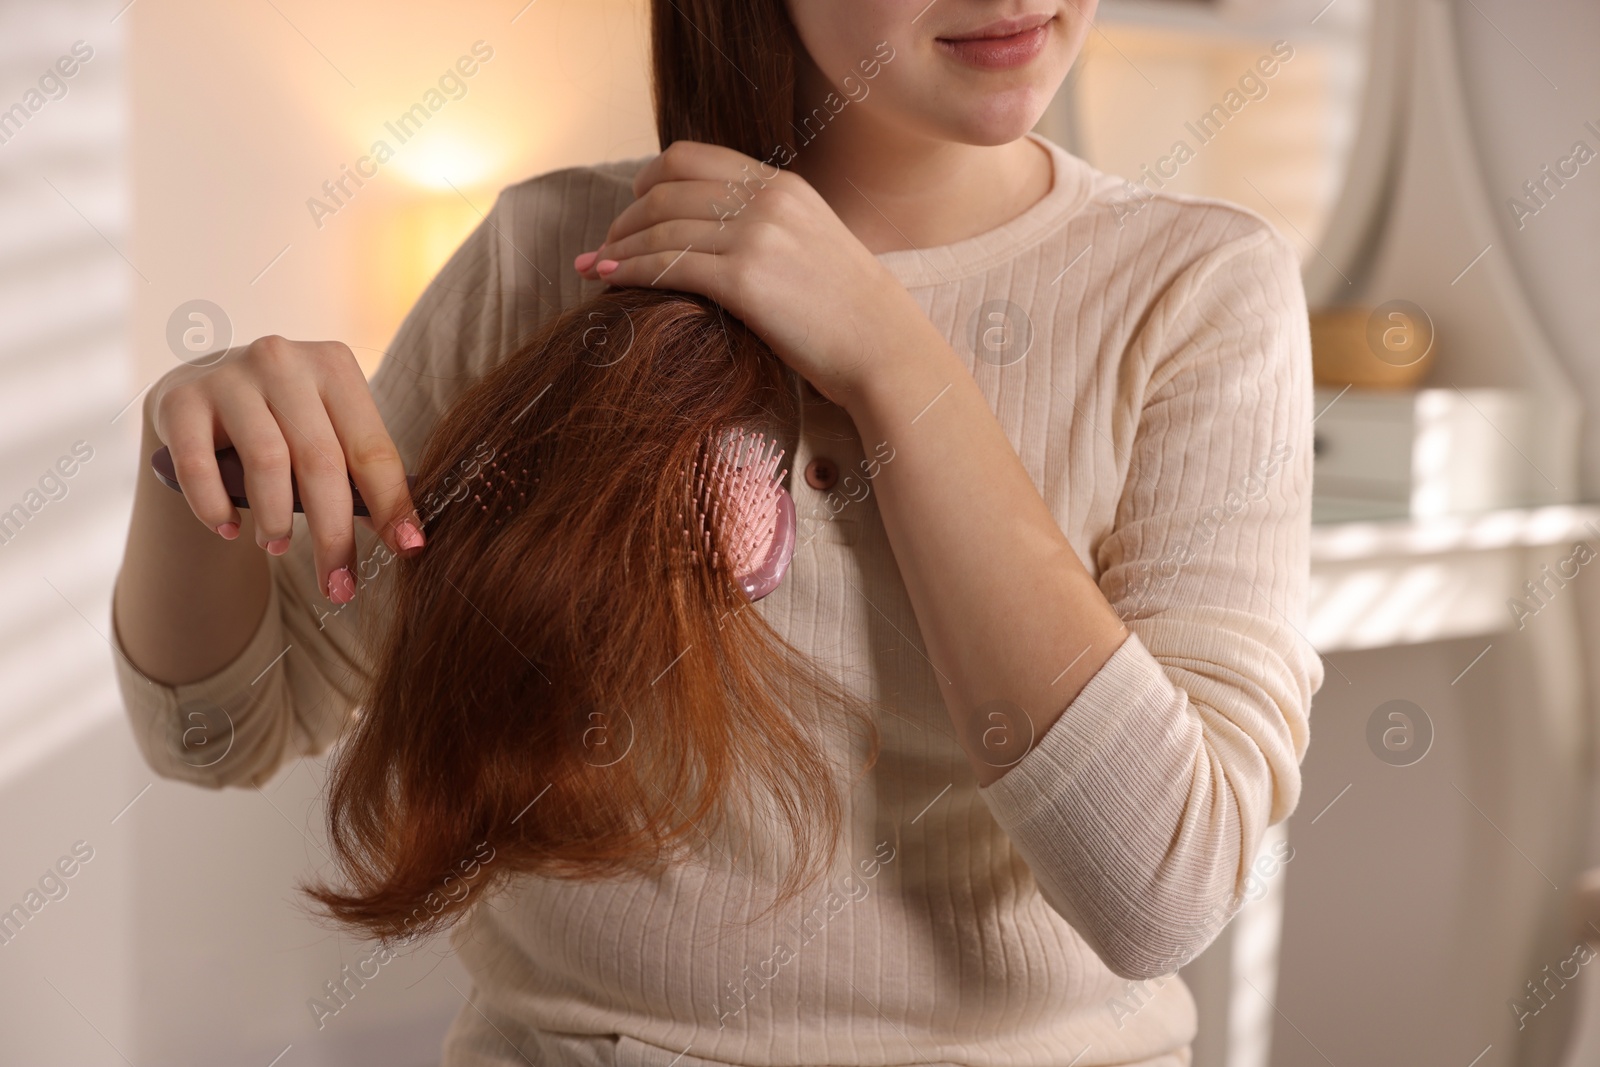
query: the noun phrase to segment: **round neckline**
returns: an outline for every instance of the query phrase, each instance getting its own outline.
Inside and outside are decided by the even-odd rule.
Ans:
[[[907,288],[941,284],[980,273],[1015,257],[1018,253],[1044,240],[1053,230],[1054,224],[1076,213],[1091,196],[1092,182],[1088,165],[1034,130],[1024,135],[1045,149],[1052,165],[1051,184],[1045,195],[1008,221],[996,227],[951,243],[923,248],[899,249],[875,254],[877,259]]]

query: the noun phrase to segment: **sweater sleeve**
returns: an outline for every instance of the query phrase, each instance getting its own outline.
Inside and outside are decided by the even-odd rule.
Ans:
[[[1324,666],[1301,632],[1308,586],[1312,459],[1309,331],[1296,254],[1277,232],[1260,221],[1255,229],[1198,258],[1159,297],[1125,355],[1120,406],[1136,420],[1114,527],[1096,548],[1100,588],[1131,633],[1028,754],[980,794],[1035,876],[1044,899],[1082,935],[1115,973],[1138,980],[1171,973],[1211,943],[1237,908],[1263,832],[1297,806],[1311,695],[1321,686]]]
[[[213,788],[265,784],[288,758],[325,752],[349,723],[368,663],[360,637],[360,607],[383,589],[378,536],[356,524],[358,596],[337,608],[321,594],[313,566],[311,540],[304,515],[295,514],[289,551],[269,558],[270,584],[265,614],[242,653],[210,677],[186,685],[166,686],[146,678],[128,661],[120,635],[113,634],[116,677],[137,744],[152,769],[160,775]],[[459,247],[410,310],[370,384],[377,406],[408,470],[413,468],[439,414],[503,351],[514,335],[516,317],[509,299],[516,274],[510,264],[510,198],[503,192],[491,211]]]

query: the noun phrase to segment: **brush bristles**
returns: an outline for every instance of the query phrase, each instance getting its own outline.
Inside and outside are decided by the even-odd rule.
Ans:
[[[692,557],[717,570],[725,560],[736,580],[746,577],[764,562],[773,542],[782,475],[776,470],[785,452],[758,431],[740,431],[725,437],[720,446],[709,438],[697,457],[689,482],[693,520],[684,523],[684,533],[690,544]]]
[[[488,461],[487,469],[482,476],[482,488],[470,497],[483,514],[490,517],[495,525],[500,525],[505,518],[513,516],[526,504],[527,493],[537,485],[538,479],[524,467],[515,468],[520,478],[510,473],[510,468],[502,468],[498,459]]]

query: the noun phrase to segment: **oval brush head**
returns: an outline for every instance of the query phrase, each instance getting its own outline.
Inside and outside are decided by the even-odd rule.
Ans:
[[[742,591],[754,602],[775,590],[792,559],[795,542],[795,514],[792,499],[780,483],[783,475],[776,468],[785,453],[758,431],[741,431],[726,435],[720,444],[708,440],[700,454],[690,478],[695,521],[685,529],[701,558],[714,566],[725,556]]]

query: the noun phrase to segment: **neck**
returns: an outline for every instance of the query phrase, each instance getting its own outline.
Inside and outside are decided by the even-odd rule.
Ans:
[[[1039,200],[1051,187],[1051,164],[1046,152],[1026,138],[994,146],[965,144],[939,139],[881,121],[866,108],[849,102],[821,128],[800,124],[792,170],[806,179],[868,250],[875,253],[953,243],[1000,226]],[[799,77],[797,100],[822,100],[831,89],[814,68]]]

